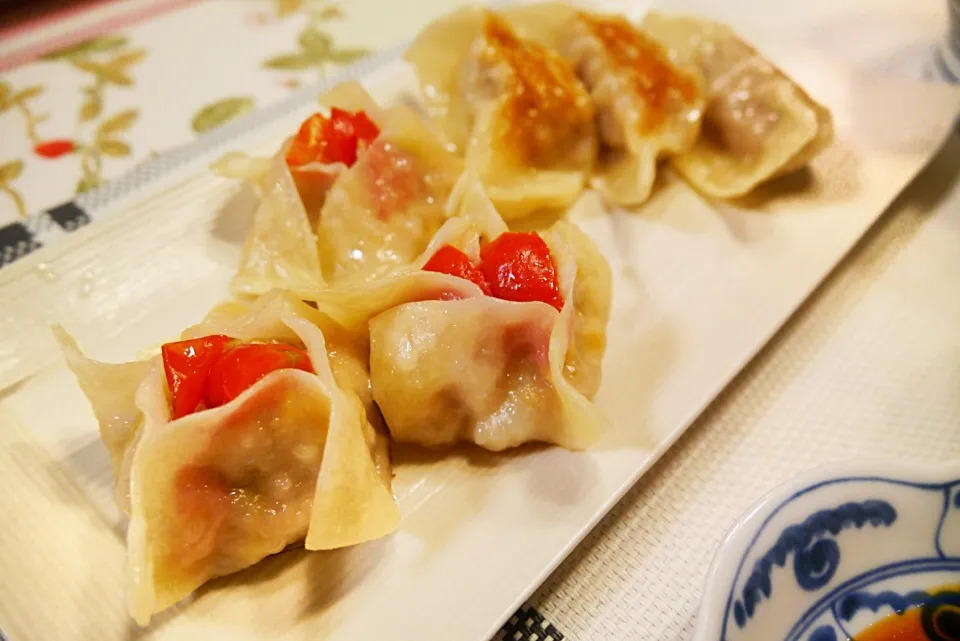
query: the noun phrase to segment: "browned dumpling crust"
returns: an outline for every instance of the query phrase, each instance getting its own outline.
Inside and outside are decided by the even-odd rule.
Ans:
[[[482,36],[475,49],[474,65],[478,71],[468,75],[469,92],[479,98],[502,100],[501,117],[496,121],[495,143],[511,151],[519,164],[540,166],[556,163],[592,128],[594,109],[589,95],[567,62],[555,52],[534,42],[520,39],[506,20],[488,10],[483,17]]]
[[[559,46],[574,65],[578,75],[589,90],[597,112],[598,131],[602,145],[601,160],[592,183],[610,203],[629,206],[639,205],[649,197],[654,183],[659,158],[689,151],[698,137],[705,100],[703,76],[693,65],[679,65],[671,59],[665,47],[618,15],[605,15],[575,11],[558,37]]]
[[[671,61],[665,48],[633,26],[621,16],[602,16],[579,12],[578,18],[587,34],[595,39],[607,60],[600,62],[581,61],[577,68],[588,87],[594,87],[602,82],[604,72],[621,74],[628,88],[636,98],[642,101],[644,107],[633,124],[640,135],[650,135],[663,128],[673,114],[696,102],[702,93],[701,83],[694,74],[677,66]],[[625,146],[624,135],[612,127],[601,126],[601,135],[604,142],[614,147]]]
[[[416,68],[427,112],[450,146],[464,157],[466,168],[476,173],[505,220],[519,220],[545,209],[551,210],[569,208],[581,193],[596,162],[598,146],[594,106],[589,94],[566,59],[550,46],[518,29],[511,12],[494,12],[481,7],[465,6],[433,22],[424,29],[405,54],[405,59]]]

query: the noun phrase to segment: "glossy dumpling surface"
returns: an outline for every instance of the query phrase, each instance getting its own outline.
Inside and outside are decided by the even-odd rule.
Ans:
[[[444,132],[448,141],[464,155],[468,167],[476,171],[501,214],[507,219],[520,218],[539,209],[569,206],[578,196],[595,161],[597,145],[593,106],[586,90],[567,61],[555,51],[531,39],[522,38],[505,16],[477,7],[465,7],[430,24],[404,56],[417,68],[428,110]]]
[[[561,49],[574,65],[580,78],[588,88],[597,110],[598,128],[602,145],[601,161],[593,182],[608,202],[620,205],[639,205],[649,197],[655,178],[658,158],[662,155],[675,155],[692,148],[700,129],[700,121],[705,102],[703,77],[694,66],[675,63],[661,44],[645,34],[622,17],[577,11],[570,17],[560,37]]]
[[[802,166],[832,140],[832,120],[828,111],[805,93],[799,86],[742,40],[727,26],[706,19],[649,12],[641,28],[669,48],[673,59],[694,64],[701,69],[707,84],[708,99],[701,135],[693,149],[672,159],[672,163],[688,182],[706,195],[723,198],[742,196],[764,181]]]
[[[291,168],[286,158],[291,142],[287,141],[267,164],[257,161],[256,189],[260,199],[244,247],[240,268],[231,285],[234,295],[262,295],[275,287],[301,293],[345,281],[360,280],[417,257],[445,218],[444,205],[454,183],[462,170],[462,161],[444,148],[435,135],[410,109],[401,106],[382,111],[357,83],[344,83],[321,98],[325,105],[371,114],[381,132],[370,146],[359,151],[357,161],[351,166],[313,162]]]
[[[242,319],[220,309],[220,318],[230,320],[218,330],[233,329],[253,340],[296,341],[304,346],[315,372],[282,369],[269,373],[226,404],[172,420],[163,366],[159,358],[145,362],[146,372],[135,388],[138,438],[129,446],[127,454],[130,516],[127,539],[131,586],[130,610],[142,625],[155,613],[179,601],[211,578],[235,572],[303,540],[307,549],[327,549],[355,544],[387,534],[396,527],[399,516],[389,489],[389,468],[382,442],[368,421],[360,396],[340,385],[332,371],[323,332],[305,317],[295,314],[296,305],[275,301],[253,308],[254,314]],[[84,381],[83,357],[71,342],[63,343],[75,373]],[[126,364],[102,367],[127,368]]]
[[[540,301],[516,302],[489,297],[466,280],[447,277],[464,285],[441,296],[421,296],[414,276],[407,276],[406,302],[397,301],[369,321],[371,380],[374,395],[394,440],[438,447],[465,440],[495,451],[535,440],[575,449],[586,447],[598,436],[605,419],[589,400],[599,385],[610,296],[610,270],[591,241],[574,226],[563,222],[543,234],[554,260],[565,302],[560,310]],[[469,256],[476,241],[468,235],[449,242]],[[428,280],[442,275],[424,273],[418,286],[428,293],[436,286]],[[586,277],[578,283],[579,272]]]
[[[444,146],[412,110],[401,106],[390,110],[381,134],[350,169],[339,178],[328,195],[317,224],[317,248],[324,280],[329,284],[361,281],[413,260],[420,254],[447,217],[445,206],[454,185],[462,172],[462,162]]]

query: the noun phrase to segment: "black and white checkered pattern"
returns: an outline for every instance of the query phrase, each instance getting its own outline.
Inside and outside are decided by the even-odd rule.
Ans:
[[[83,208],[71,201],[58,206],[22,222],[12,223],[0,228],[0,269],[35,250],[48,244],[59,235],[72,231],[90,222],[91,218]]]
[[[546,620],[533,606],[524,605],[511,617],[496,636],[494,641],[563,641],[566,637]]]

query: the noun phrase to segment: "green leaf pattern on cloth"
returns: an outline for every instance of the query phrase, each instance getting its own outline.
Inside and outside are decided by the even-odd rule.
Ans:
[[[282,19],[301,11],[307,15],[307,24],[300,33],[297,40],[298,50],[279,54],[269,58],[262,63],[265,69],[278,71],[297,72],[312,70],[324,75],[331,65],[338,66],[352,63],[370,54],[370,50],[363,48],[342,48],[337,46],[332,36],[321,28],[322,24],[344,17],[339,5],[327,0],[274,0],[276,16]]]
[[[196,133],[201,134],[236,118],[240,117],[253,110],[255,103],[253,98],[248,96],[226,98],[207,105],[198,111],[192,121],[192,128]]]
[[[0,225],[10,221],[10,215],[25,216],[64,199],[63,188],[80,193],[93,189],[130,167],[131,160],[146,159],[150,148],[149,131],[135,128],[148,126],[142,115],[164,110],[163,103],[139,97],[138,78],[142,63],[151,55],[145,45],[158,48],[134,29],[127,33],[103,34],[51,51],[28,63],[39,72],[40,82],[18,82],[0,75],[0,125],[24,132],[18,148],[0,156]],[[259,0],[237,4],[238,11],[250,12],[257,20],[245,22],[247,28],[262,32],[268,25],[293,27],[294,36],[285,47],[282,42],[259,61],[259,72],[289,91],[369,55],[371,51],[352,42],[339,41],[335,22],[345,18],[341,3],[334,0]],[[204,96],[208,103],[196,105],[184,127],[194,135],[203,134],[254,111],[264,101],[256,89],[238,87],[224,96]],[[50,189],[37,190],[37,176],[41,175],[57,164],[55,176],[66,183]],[[75,93],[75,100],[63,102],[64,90]],[[169,99],[179,101],[190,96],[173,95]],[[49,112],[56,112],[57,118],[48,120]],[[156,73],[156,64],[146,73]],[[49,82],[44,67],[50,67]]]

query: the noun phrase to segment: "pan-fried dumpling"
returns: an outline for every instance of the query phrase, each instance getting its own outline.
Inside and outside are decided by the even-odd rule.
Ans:
[[[816,102],[782,72],[762,57],[725,25],[700,18],[667,15],[651,11],[642,23],[643,29],[670,49],[672,59],[698,65],[706,78],[708,97],[701,136],[693,149],[672,159],[672,163],[688,182],[707,196],[728,198],[745,195],[760,183],[803,166],[832,140],[832,120],[828,110]]]
[[[460,214],[447,222],[421,258],[414,265],[352,290],[327,290],[316,296],[318,309],[341,309],[341,323],[355,327],[369,326],[371,383],[374,396],[394,440],[437,446],[466,440],[495,451],[532,441],[542,441],[570,448],[584,448],[596,438],[605,419],[589,400],[599,385],[611,291],[609,267],[591,241],[575,226],[561,221],[543,234],[508,232],[477,181],[458,189]]]
[[[691,149],[699,133],[701,117],[705,103],[703,78],[696,67],[679,65],[672,61],[664,47],[619,16],[577,12],[566,25],[561,37],[561,50],[575,66],[578,75],[589,90],[597,111],[598,129],[602,145],[601,162],[592,181],[607,201],[617,205],[632,206],[642,204],[649,196],[654,183],[658,158],[662,155],[674,155]],[[557,5],[544,5],[546,10],[559,11]]]
[[[442,130],[449,143],[465,156],[466,166],[478,174],[501,214],[508,220],[523,217],[537,210],[568,207],[579,195],[596,158],[597,141],[593,106],[586,88],[580,83],[568,62],[547,47],[518,35],[505,16],[477,7],[465,7],[428,25],[404,56],[416,67],[429,113]]]
[[[131,588],[130,613],[143,625],[155,613],[179,601],[212,577],[233,573],[304,539],[307,549],[327,549],[355,544],[385,535],[396,528],[399,516],[389,489],[389,463],[378,459],[384,452],[356,394],[339,386],[330,364],[323,332],[304,316],[291,312],[298,306],[275,298],[256,309],[260,317],[234,318],[229,327],[247,332],[247,340],[215,334],[164,345],[163,357],[147,361],[135,393],[134,437],[124,458],[129,461],[130,522],[127,535]],[[64,331],[57,332],[70,363],[92,402],[97,402],[111,390],[89,393],[96,381],[87,377],[91,371],[129,367],[87,361]],[[114,389],[118,396],[130,395],[130,385]]]
[[[416,258],[445,218],[444,205],[451,187],[462,170],[462,161],[444,149],[435,136],[408,107],[396,107],[383,112],[356,83],[345,83],[321,98],[330,108],[330,115],[316,114],[304,122],[296,137],[286,142],[267,166],[258,160],[254,166],[262,173],[256,183],[261,197],[244,250],[241,266],[231,285],[235,295],[260,295],[276,287],[296,292],[322,287],[344,280],[368,278],[385,268]],[[228,173],[231,165],[251,164],[233,157],[221,162],[220,173]]]

